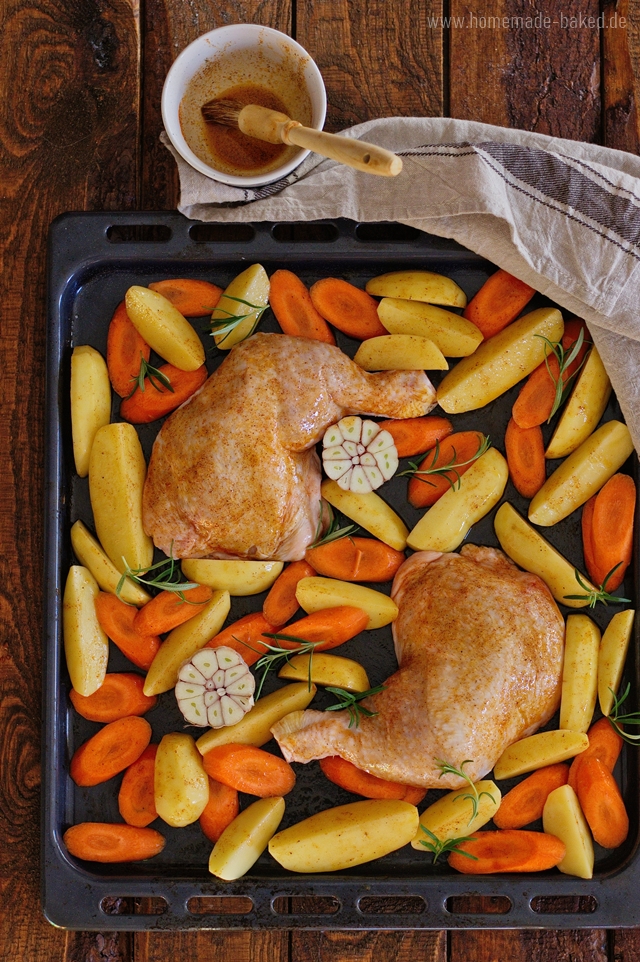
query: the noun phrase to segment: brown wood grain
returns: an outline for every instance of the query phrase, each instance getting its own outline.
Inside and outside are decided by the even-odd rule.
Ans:
[[[267,932],[233,931],[224,932],[212,931],[164,933],[137,933],[134,937],[134,962],[173,962],[179,960],[197,960],[197,962],[286,962],[289,958],[289,938],[286,930]]]
[[[606,930],[597,930],[523,931],[472,930],[461,932],[452,932],[450,938],[450,952],[447,962],[515,962],[590,962],[609,962]]]
[[[446,932],[418,931],[394,932],[388,931],[374,932],[365,930],[357,932],[292,932],[290,962],[358,962],[448,962]]]
[[[629,26],[632,20],[630,6],[629,0],[611,1],[603,5],[603,23],[607,25],[602,32],[603,48],[603,141],[606,145],[636,153],[640,145],[635,79],[631,54]]]

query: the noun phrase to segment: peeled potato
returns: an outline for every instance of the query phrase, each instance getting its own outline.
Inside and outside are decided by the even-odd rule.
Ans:
[[[595,429],[605,411],[612,389],[610,381],[596,348],[593,347],[577,379],[571,394],[565,406],[545,453],[546,458],[551,459],[565,457],[577,449]]]
[[[397,298],[384,297],[378,305],[378,315],[383,326],[392,334],[409,334],[423,336],[433,341],[445,357],[461,357],[470,355],[483,340],[483,336],[475,324],[459,315],[430,304]]]
[[[74,348],[71,359],[71,383],[70,390],[72,435],[74,458],[77,474],[82,478],[88,474],[90,453],[95,435],[99,428],[109,423],[111,408],[111,387],[106,363],[100,353],[90,346],[85,345]]]
[[[321,486],[321,496],[348,518],[394,549],[402,551],[406,548],[408,529],[397,513],[376,493],[359,494],[341,489],[336,481],[324,480]]]
[[[383,627],[396,619],[398,612],[397,604],[388,596],[380,592],[352,582],[345,582],[335,579],[320,577],[307,577],[299,581],[296,590],[296,597],[303,610],[309,614],[325,609],[345,605],[363,609],[369,615],[368,630]]]
[[[566,855],[556,867],[563,873],[587,879],[593,878],[594,850],[589,828],[574,790],[570,785],[566,784],[552,791],[547,798],[543,811],[543,827],[545,832],[561,839],[566,844]]]
[[[420,826],[416,835],[411,844],[414,849],[425,851],[425,846],[420,843],[431,841],[428,835],[421,829],[422,825],[442,841],[471,835],[487,823],[498,810],[502,798],[500,790],[493,780],[480,780],[474,784],[479,796],[477,807],[477,815],[473,817],[472,801],[469,797],[472,791],[469,785],[449,793],[430,805],[420,816]]]
[[[359,347],[353,360],[366,371],[397,370],[447,370],[449,366],[442,352],[432,340],[422,336],[401,333],[378,336],[367,339]]]
[[[634,609],[628,609],[613,616],[602,637],[599,650],[597,672],[598,695],[600,708],[604,716],[608,716],[613,707],[614,697],[617,692],[624,669],[624,665],[632,631],[635,613]]]
[[[105,553],[99,543],[85,526],[82,521],[78,520],[71,527],[71,541],[74,552],[81,564],[88,568],[102,590],[114,594],[121,579],[121,574]],[[134,605],[139,607],[151,600],[151,596],[140,586],[127,577],[123,583],[120,593],[121,600],[128,604]]]
[[[566,624],[565,651],[559,724],[561,729],[579,732],[587,732],[591,722],[596,703],[598,656],[600,644],[600,629],[586,614],[573,614],[568,616]]]
[[[235,316],[243,316],[243,320],[234,325],[232,330],[213,336],[217,347],[224,350],[229,349],[253,333],[262,313],[268,304],[270,285],[267,273],[260,264],[254,264],[235,277],[224,291],[212,314],[212,322],[223,323]]]
[[[209,780],[203,766],[202,759],[191,736],[185,733],[165,734],[159,743],[155,761],[154,780],[154,791],[155,805],[158,815],[168,824],[174,827],[183,827],[196,821],[206,806],[209,796]]]
[[[366,291],[370,294],[376,296],[398,298],[464,308],[467,303],[467,298],[463,290],[451,279],[443,275],[423,270],[402,270],[386,273],[370,280],[366,285]]]
[[[217,560],[205,559],[183,559],[181,565],[184,576],[190,581],[219,590],[227,590],[231,596],[247,596],[257,594],[271,587],[283,568],[283,563],[278,561]]]
[[[169,300],[159,293],[142,286],[134,285],[127,290],[125,297],[125,305],[128,316],[143,338],[157,354],[169,363],[183,371],[194,371],[203,365],[206,359],[204,348],[194,328]]]
[[[209,870],[213,875],[228,881],[240,878],[250,869],[266,848],[269,841],[279,826],[285,811],[285,801],[281,796],[260,799],[250,805],[239,814],[224,831],[214,846],[209,861]]]
[[[317,685],[338,687],[351,692],[362,692],[370,689],[370,683],[364,667],[354,660],[322,652],[316,652],[308,655],[295,655],[289,658],[280,670],[277,676],[288,680],[301,681],[308,680],[310,674],[312,683]],[[308,669],[311,661],[311,670]]]
[[[95,608],[95,598],[99,593],[99,587],[92,575],[85,567],[74,565],[70,569],[67,577],[63,599],[63,632],[65,655],[72,686],[80,695],[89,696],[99,689],[104,680],[107,668],[109,647],[108,640],[97,619]]]
[[[521,739],[506,749],[494,766],[494,777],[500,780],[527,773],[549,765],[564,761],[579,754],[589,746],[589,740],[586,733],[561,730],[554,730],[538,733]]]

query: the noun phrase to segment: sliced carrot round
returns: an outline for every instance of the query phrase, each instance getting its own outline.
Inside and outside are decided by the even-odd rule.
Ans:
[[[144,694],[144,677],[134,673],[108,673],[99,689],[90,696],[84,696],[72,689],[70,693],[70,699],[76,711],[83,717],[92,721],[108,723],[127,716],[144,714],[157,704],[157,696],[148,696]]]
[[[80,786],[92,786],[107,781],[136,761],[149,744],[152,732],[150,724],[145,719],[138,716],[126,716],[106,725],[75,751],[70,764],[70,774],[75,783]]]
[[[129,862],[145,860],[159,854],[165,846],[165,839],[160,833],[152,829],[136,827],[130,825],[94,822],[85,822],[73,826],[64,833],[63,840],[70,854],[80,859],[106,863]]]
[[[210,777],[236,790],[261,797],[282,796],[291,791],[295,783],[295,774],[289,764],[283,759],[254,746],[231,743],[215,747],[203,756],[203,766]]]

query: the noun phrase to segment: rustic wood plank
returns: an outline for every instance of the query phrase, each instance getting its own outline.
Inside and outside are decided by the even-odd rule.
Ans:
[[[199,962],[285,962],[289,959],[288,942],[288,933],[283,931],[255,932],[240,930],[242,931],[217,931],[158,933],[137,933],[135,937],[134,958],[136,962],[169,962],[180,959],[193,959]]]
[[[291,962],[370,962],[436,962],[448,961],[446,933],[433,931],[380,931],[376,932],[363,930],[356,932],[293,932],[291,938]]]
[[[492,962],[496,960],[508,960],[512,962],[574,962],[581,959],[590,962],[609,962],[606,930],[577,930],[550,931],[469,930],[452,932],[450,938],[450,952],[447,962]]]
[[[637,77],[634,73],[631,55],[629,26],[631,21],[629,0],[611,0],[603,6],[603,24],[606,28],[602,31],[603,49],[603,136],[605,145],[637,153],[640,146],[636,92],[636,83]]]

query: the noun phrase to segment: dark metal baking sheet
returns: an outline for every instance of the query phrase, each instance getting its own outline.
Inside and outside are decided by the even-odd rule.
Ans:
[[[342,276],[360,286],[377,273],[408,267],[426,268],[452,276],[471,297],[494,268],[486,260],[454,243],[393,224],[361,225],[346,221],[285,225],[201,225],[170,212],[125,214],[81,213],[63,215],[52,224],[49,239],[45,527],[44,752],[42,895],[45,916],[57,926],[80,929],[267,928],[376,928],[539,927],[562,928],[640,925],[638,838],[640,801],[637,753],[630,747],[623,751],[617,772],[631,820],[629,840],[614,853],[597,849],[595,877],[586,881],[552,871],[533,875],[466,877],[408,847],[369,864],[340,873],[309,877],[286,872],[265,853],[247,876],[233,883],[219,882],[206,871],[211,846],[196,824],[180,830],[155,822],[167,839],[165,851],[149,862],[113,865],[86,864],[67,855],[61,837],[68,826],[83,820],[119,821],[117,794],[121,776],[88,790],[75,787],[67,772],[73,750],[99,728],[72,711],[61,634],[61,599],[68,566],[73,563],[69,527],[79,517],[92,528],[87,481],[74,476],[68,404],[70,357],[73,345],[89,343],[105,354],[108,322],[128,287],[171,276],[199,277],[224,285],[245,266],[260,261],[269,273],[283,267],[296,271],[308,285],[321,276]],[[316,765],[295,765],[299,782],[288,800],[282,828],[324,808],[355,799],[327,780]],[[396,667],[389,628],[346,643],[343,653],[365,662],[372,684],[380,684]],[[453,417],[454,429],[480,428],[503,450],[503,432],[518,387],[484,409]],[[579,567],[583,566],[578,512],[544,534]],[[148,716],[156,739],[183,725],[169,691]],[[383,491],[411,528],[420,515],[406,501],[406,479],[394,478]],[[496,546],[492,512],[470,532],[469,541]],[[229,621],[261,606],[263,596],[234,600]],[[638,693],[637,628],[625,675]],[[458,914],[457,899],[465,894],[479,898],[477,914]],[[131,664],[111,645],[109,671],[131,670]],[[157,430],[157,423],[139,429],[147,457]],[[602,628],[617,608],[600,606],[590,613]],[[504,496],[526,515],[526,503],[509,484]],[[637,564],[623,586],[628,597],[637,597]],[[352,354],[358,343],[338,334],[339,345]],[[620,417],[615,401],[611,401],[604,418]],[[211,370],[223,357],[216,350],[208,352]],[[261,329],[278,330],[276,322],[266,314]],[[538,295],[529,308],[548,302]]]

